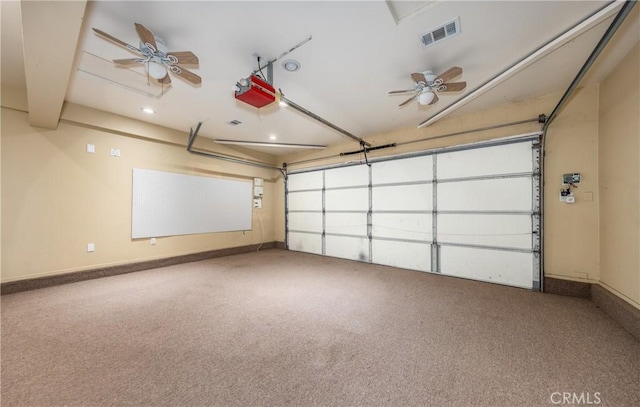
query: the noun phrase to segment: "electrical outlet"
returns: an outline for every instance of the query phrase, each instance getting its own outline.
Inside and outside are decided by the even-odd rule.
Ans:
[[[116,148],[111,148],[110,153],[110,155],[116,157],[120,157],[120,150]]]
[[[151,238],[150,240],[150,244],[153,246],[157,244],[157,239],[155,238]]]

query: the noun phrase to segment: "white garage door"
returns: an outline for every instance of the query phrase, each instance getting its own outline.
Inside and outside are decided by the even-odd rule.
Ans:
[[[294,250],[381,264],[539,290],[541,274],[540,253],[539,134],[417,153],[406,156],[381,159],[366,164],[289,172],[286,187],[287,248]]]

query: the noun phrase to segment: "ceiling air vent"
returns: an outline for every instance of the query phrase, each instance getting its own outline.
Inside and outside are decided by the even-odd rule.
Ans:
[[[233,119],[235,120],[232,120],[228,122],[227,123],[227,124],[232,126],[236,126],[242,123],[241,121],[237,120]]]
[[[424,47],[427,47],[437,42],[456,35],[460,33],[460,25],[459,18],[457,18],[437,27],[430,30],[426,33],[422,35],[421,40]]]

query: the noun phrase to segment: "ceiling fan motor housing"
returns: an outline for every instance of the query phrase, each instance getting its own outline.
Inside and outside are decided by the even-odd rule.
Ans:
[[[145,43],[140,42],[140,50],[147,58],[147,64],[144,64],[146,70],[153,79],[162,79],[167,75],[167,71],[165,65],[169,63],[167,56],[167,49],[166,42],[161,38],[154,36],[157,48],[156,52]]]
[[[424,76],[427,81],[427,85],[429,86],[433,86],[435,83],[437,76],[430,70],[425,70],[423,73]]]
[[[265,81],[254,75],[252,75],[246,79],[248,85],[244,86],[239,86],[239,90],[235,91],[235,98],[241,101],[257,108],[263,107],[274,102],[276,98],[275,88]]]

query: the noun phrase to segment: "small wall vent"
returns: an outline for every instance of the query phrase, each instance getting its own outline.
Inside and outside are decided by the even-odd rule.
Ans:
[[[426,33],[421,36],[421,40],[423,47],[427,47],[447,38],[454,36],[460,33],[460,25],[459,18],[457,18],[437,27],[430,30]]]
[[[232,126],[236,126],[242,123],[241,121],[237,120],[233,119],[235,120],[232,120],[228,122],[227,123],[227,124]]]

